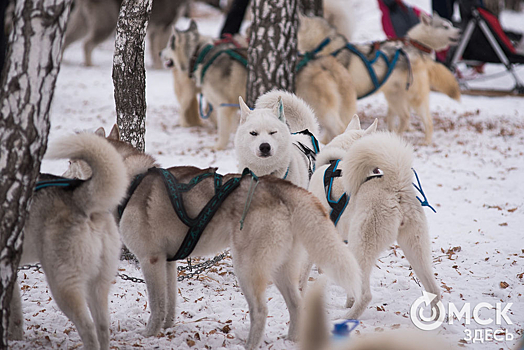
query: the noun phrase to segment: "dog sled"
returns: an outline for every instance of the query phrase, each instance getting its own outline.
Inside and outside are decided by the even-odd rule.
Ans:
[[[524,55],[518,54],[508,35],[503,30],[496,16],[484,8],[472,5],[470,1],[461,1],[460,5],[463,27],[463,35],[458,45],[448,53],[448,66],[455,74],[459,82],[463,94],[493,96],[524,96],[524,85],[516,70],[517,66],[524,63]],[[512,88],[505,89],[473,88],[471,82],[488,81],[492,78],[499,77],[500,73],[469,78],[462,74],[459,65],[466,65],[477,67],[485,63],[503,64],[505,70],[501,73],[510,75],[514,84]]]
[[[460,0],[459,5],[463,35],[457,46],[444,51],[436,52],[437,59],[445,64],[455,75],[460,85],[462,94],[471,95],[494,96],[524,96],[524,84],[518,74],[517,69],[520,64],[524,63],[524,56],[517,52],[512,41],[518,41],[522,39],[522,34],[513,33],[503,30],[496,16],[482,6],[475,0]],[[408,29],[417,23],[421,10],[397,0],[379,0],[379,7],[382,13],[382,26],[386,35],[389,39],[403,36]],[[493,86],[493,80],[503,75],[510,75],[513,80],[513,87],[509,88],[503,86],[499,89],[491,88],[481,88],[476,86]],[[501,64],[505,67],[503,71],[489,74],[480,74],[485,63]],[[473,74],[466,74],[467,69],[472,70]]]

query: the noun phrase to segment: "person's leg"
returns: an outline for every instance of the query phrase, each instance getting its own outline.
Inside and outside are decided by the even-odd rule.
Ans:
[[[229,34],[234,35],[238,33],[240,29],[245,13],[249,4],[249,0],[234,0],[229,11],[224,24],[220,33],[220,38],[224,37],[224,34]]]

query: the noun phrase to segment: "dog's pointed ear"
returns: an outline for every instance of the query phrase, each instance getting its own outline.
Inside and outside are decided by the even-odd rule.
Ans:
[[[421,12],[420,15],[420,19],[423,24],[427,26],[430,26],[432,23],[432,18],[430,16],[423,12]]]
[[[191,18],[190,24],[188,30],[189,31],[198,31],[198,28],[196,22],[192,19]]]
[[[111,131],[107,137],[107,138],[111,140],[120,141],[121,139],[120,131],[118,125],[116,124],[114,124],[113,129],[112,127]]]
[[[250,108],[247,105],[244,101],[242,97],[243,96],[239,96],[239,104],[241,112],[240,123],[241,124],[243,124],[247,119],[247,118],[251,112]]]
[[[106,136],[105,129],[103,127],[99,127],[95,132],[95,134],[101,137],[105,138]]]
[[[360,120],[357,114],[355,114],[348,125],[346,129],[346,131],[353,130],[361,130]]]
[[[284,123],[286,123],[285,115],[284,110],[283,102],[281,96],[279,96],[276,104],[274,108],[274,112],[278,119]]]
[[[366,129],[364,133],[365,135],[376,132],[378,124],[378,120],[379,119],[375,118],[374,122]]]

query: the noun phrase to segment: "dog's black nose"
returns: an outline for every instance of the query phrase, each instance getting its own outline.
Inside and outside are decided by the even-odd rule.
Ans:
[[[260,143],[259,149],[262,155],[265,156],[269,155],[270,151],[271,151],[271,147],[269,143],[262,143],[261,145]]]

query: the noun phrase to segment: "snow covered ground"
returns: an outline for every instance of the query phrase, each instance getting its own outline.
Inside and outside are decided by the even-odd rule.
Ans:
[[[442,290],[444,306],[453,303],[460,309],[464,303],[470,303],[472,312],[477,303],[501,304],[502,308],[512,303],[507,314],[512,324],[465,324],[463,320],[450,325],[447,321],[435,331],[454,345],[477,349],[514,349],[516,340],[493,341],[482,343],[463,342],[466,331],[503,329],[515,339],[522,337],[524,325],[524,186],[524,99],[513,97],[496,98],[463,96],[459,103],[440,94],[431,93],[431,109],[435,123],[434,144],[424,147],[420,121],[415,116],[412,130],[405,135],[415,146],[415,166],[431,204],[437,209],[437,215],[426,209],[429,222],[435,275]],[[138,332],[144,328],[149,314],[146,286],[116,278],[110,294],[111,329],[111,347],[115,349],[147,348],[170,349],[242,349],[249,330],[248,307],[232,272],[231,259],[227,259],[195,280],[179,282],[176,325],[156,337],[144,338]],[[51,141],[76,130],[95,129],[101,125],[108,129],[116,122],[111,73],[113,42],[109,41],[94,51],[94,67],[84,67],[80,42],[75,44],[65,53],[54,97],[51,116]],[[232,142],[228,150],[215,152],[206,147],[215,143],[216,133],[210,126],[198,128],[181,128],[178,123],[179,107],[173,93],[172,74],[166,70],[147,70],[147,120],[146,149],[166,167],[175,165],[216,166],[221,173],[236,172],[237,168]],[[415,328],[409,317],[410,305],[422,295],[423,288],[417,283],[401,250],[396,245],[382,254],[372,275],[373,299],[352,336],[386,330]],[[73,325],[60,311],[53,300],[42,272],[30,270],[18,272],[22,290],[25,330],[24,340],[10,343],[12,349],[55,348],[70,349],[83,347]],[[298,345],[285,339],[289,317],[284,300],[272,284],[267,290],[269,312],[263,347],[273,349],[295,349]],[[360,1],[352,11],[356,21],[354,41],[375,40],[384,38],[380,25],[380,13],[374,1]],[[358,111],[365,126],[379,117],[379,129],[385,129],[386,102],[382,94],[359,100]],[[327,310],[332,323],[343,318],[345,297],[341,288],[330,284],[326,291]],[[223,17],[209,10],[209,15],[197,20],[203,31],[211,35],[218,33]],[[503,24],[515,30],[524,31],[524,15],[506,12],[502,16]],[[67,162],[45,161],[41,171],[60,174],[66,169]],[[140,270],[132,263],[120,262],[120,272],[142,278]],[[495,318],[495,311],[482,308],[480,319]],[[408,1],[426,10],[430,8],[429,0]],[[188,20],[182,19],[178,25],[184,29]],[[524,71],[521,67],[519,74],[524,80]],[[315,270],[311,276],[317,278]]]

